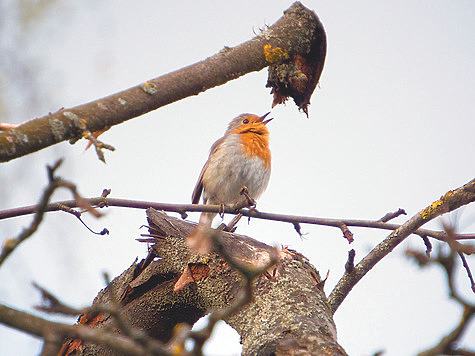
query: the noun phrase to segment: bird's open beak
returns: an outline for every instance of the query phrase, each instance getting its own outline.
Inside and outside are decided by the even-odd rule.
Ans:
[[[267,116],[271,113],[269,112],[260,117],[260,121],[265,124],[269,123],[272,120],[274,119],[272,118],[265,120],[264,120],[266,117]]]

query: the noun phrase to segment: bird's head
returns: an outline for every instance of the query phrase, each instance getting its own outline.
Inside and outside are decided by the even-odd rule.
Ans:
[[[242,114],[232,120],[225,134],[237,134],[252,133],[260,135],[268,135],[269,132],[266,126],[272,119],[265,119],[269,113],[264,114],[263,116],[258,116],[253,114],[249,114],[245,113],[247,114]]]

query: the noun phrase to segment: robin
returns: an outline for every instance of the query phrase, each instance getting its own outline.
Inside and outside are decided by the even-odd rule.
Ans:
[[[266,126],[272,119],[264,120],[269,113],[261,116],[246,113],[238,116],[231,121],[223,137],[219,139],[212,145],[209,157],[200,174],[192,195],[192,203],[196,205],[203,194],[203,204],[240,207],[256,204],[254,200],[258,198],[267,187],[271,170],[271,153],[269,149],[269,132]],[[197,227],[188,239],[189,246],[201,253],[209,252],[211,245],[209,238],[209,234],[212,222],[217,213],[202,212]]]

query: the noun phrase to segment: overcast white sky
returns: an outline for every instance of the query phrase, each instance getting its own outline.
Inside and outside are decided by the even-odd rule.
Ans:
[[[268,188],[257,204],[261,211],[338,218],[378,219],[386,213],[403,207],[410,217],[448,191],[466,183],[475,176],[474,31],[475,2],[471,1],[433,1],[304,1],[304,5],[316,11],[327,30],[328,50],[320,85],[313,95],[309,120],[291,103],[273,109],[270,127],[273,171]],[[14,45],[23,63],[12,62],[11,72],[2,72],[1,90],[10,94],[9,104],[15,109],[0,121],[19,122],[64,107],[75,106],[124,89],[213,55],[225,46],[235,46],[251,38],[262,26],[273,24],[292,1],[179,2],[90,0],[73,3],[59,1],[25,31],[18,30],[14,1],[5,1],[0,10],[8,12],[2,30],[3,63],[7,63],[7,49]],[[230,119],[243,112],[262,114],[270,110],[272,99],[266,86],[266,69],[114,127],[100,138],[118,150],[106,153],[107,165],[97,160],[92,149],[84,153],[85,142],[71,146],[67,142],[0,166],[0,209],[35,203],[46,183],[45,166],[62,156],[66,159],[58,174],[75,182],[83,196],[99,196],[103,188],[112,188],[112,197],[166,202],[187,203],[211,144],[222,135]],[[35,281],[77,307],[89,304],[104,284],[101,273],[119,274],[137,258],[145,257],[146,247],[135,241],[146,221],[145,212],[111,208],[103,220],[86,219],[95,231],[106,227],[112,232],[109,237],[94,237],[70,215],[50,214],[37,233],[14,253],[0,269],[0,301],[27,311],[40,301],[30,282]],[[350,355],[369,355],[384,348],[386,355],[411,355],[434,344],[458,323],[462,310],[448,298],[444,273],[437,267],[421,270],[403,256],[408,247],[425,250],[419,237],[410,237],[358,284],[335,315],[339,341]],[[329,293],[342,274],[349,249],[355,248],[358,261],[389,233],[352,228],[356,241],[349,247],[337,229],[303,225],[305,239],[300,239],[289,224],[253,220],[239,225],[239,232],[273,245],[286,245],[305,254],[323,276],[330,270],[325,292]],[[38,340],[0,326],[1,355],[35,355],[41,349]],[[239,337],[224,325],[206,349],[208,355],[235,355],[240,353]],[[0,222],[0,242],[18,233],[31,217]],[[474,232],[475,210],[473,204],[456,215],[461,232]],[[456,285],[468,299],[474,300],[464,270],[457,272]],[[463,340],[466,347],[475,348],[475,330],[473,324]],[[22,87],[39,90],[34,100],[22,99]],[[29,70],[26,82],[11,73],[21,72],[20,64]],[[71,198],[66,192],[55,194],[56,200]],[[440,229],[440,221],[426,227]],[[197,214],[188,218],[197,221]]]

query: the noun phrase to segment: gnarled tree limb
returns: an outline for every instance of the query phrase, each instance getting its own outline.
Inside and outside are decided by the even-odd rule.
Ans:
[[[112,282],[112,286],[100,292],[94,303],[108,304],[112,292],[120,302],[120,311],[123,317],[135,327],[145,330],[149,336],[157,338],[165,343],[173,339],[173,327],[182,322],[192,324],[199,318],[211,311],[227,308],[235,298],[241,287],[241,274],[215,253],[203,256],[195,255],[188,250],[184,238],[190,234],[195,225],[182,220],[170,217],[153,209],[147,209],[150,233],[155,238],[143,240],[152,243],[150,258],[132,266]],[[225,319],[241,335],[243,346],[243,355],[270,354],[346,355],[336,340],[336,330],[326,296],[318,286],[318,273],[304,256],[289,250],[282,250],[279,263],[267,277],[261,276],[254,281],[254,300]],[[275,254],[275,249],[248,237],[222,232],[220,236],[220,243],[233,260],[251,266],[265,266]],[[103,355],[108,353],[107,349],[97,345],[85,344],[82,352],[86,354]],[[115,327],[111,320],[104,316],[96,327]],[[82,319],[89,319],[86,314]]]

